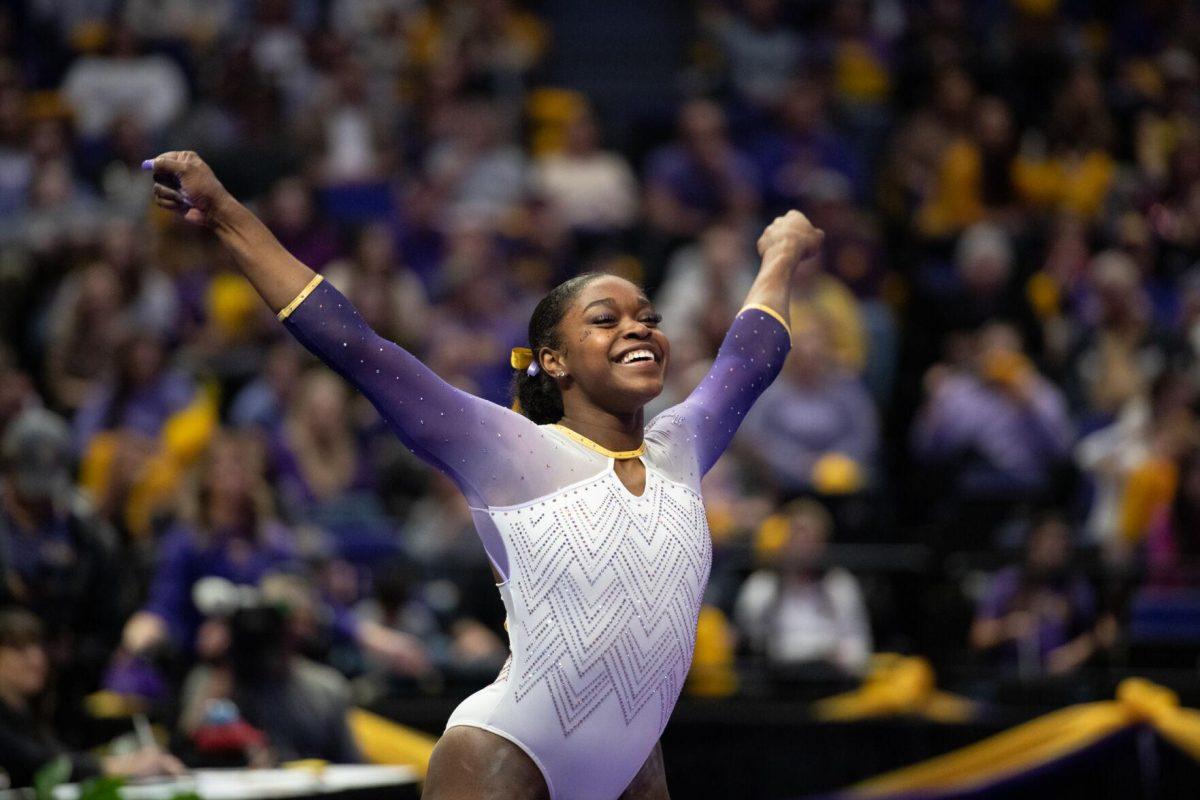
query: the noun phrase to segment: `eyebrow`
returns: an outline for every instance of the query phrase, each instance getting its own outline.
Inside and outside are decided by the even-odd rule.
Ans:
[[[585,306],[584,313],[594,305],[606,305],[615,308],[617,304],[615,300],[611,297],[607,297],[593,301]],[[638,305],[639,309],[646,306],[652,305],[651,301],[646,296],[639,296],[639,300]]]

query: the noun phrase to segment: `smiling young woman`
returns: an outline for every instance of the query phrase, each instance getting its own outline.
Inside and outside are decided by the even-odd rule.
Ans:
[[[424,795],[429,800],[560,798],[575,800],[666,798],[667,792],[658,741],[677,699],[691,660],[700,605],[711,563],[711,545],[700,495],[700,480],[726,447],[753,402],[776,376],[791,345],[786,320],[790,285],[797,267],[810,268],[823,235],[795,211],[776,219],[757,242],[763,266],[708,375],[686,400],[646,424],[642,408],[662,391],[671,350],[652,305],[638,287],[618,277],[589,273],[565,282],[542,299],[530,320],[528,353],[513,353],[519,414],[452,388],[404,350],[374,334],[343,296],[284,250],[262,223],[232,197],[195,153],[171,152],[146,163],[155,173],[156,203],[214,231],[256,289],[298,340],[368,397],[406,445],[455,481],[468,500],[480,538],[493,565],[509,620],[511,657],[496,682],[467,699],[452,715],[431,762]]]

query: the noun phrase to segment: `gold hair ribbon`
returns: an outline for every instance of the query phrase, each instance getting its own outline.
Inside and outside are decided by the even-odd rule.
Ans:
[[[518,370],[527,370],[533,360],[533,354],[531,349],[526,347],[516,347],[511,350],[510,359],[510,363],[513,369]]]

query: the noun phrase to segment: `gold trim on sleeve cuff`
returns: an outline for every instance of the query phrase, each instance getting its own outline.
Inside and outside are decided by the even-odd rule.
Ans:
[[[767,306],[759,304],[748,304],[738,311],[739,315],[743,311],[752,309],[760,311],[769,315],[779,322],[791,337],[791,331],[790,326],[781,313]]]
[[[278,320],[282,322],[288,318],[295,310],[315,289],[324,279],[322,275],[317,274],[297,295],[294,299],[277,314]]]

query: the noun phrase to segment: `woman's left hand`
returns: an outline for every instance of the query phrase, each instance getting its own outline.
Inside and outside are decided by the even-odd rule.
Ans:
[[[783,262],[789,269],[793,269],[801,263],[810,260],[818,253],[825,234],[813,225],[805,215],[793,209],[783,216],[776,218],[764,231],[757,243],[758,251],[764,262],[779,260]]]

